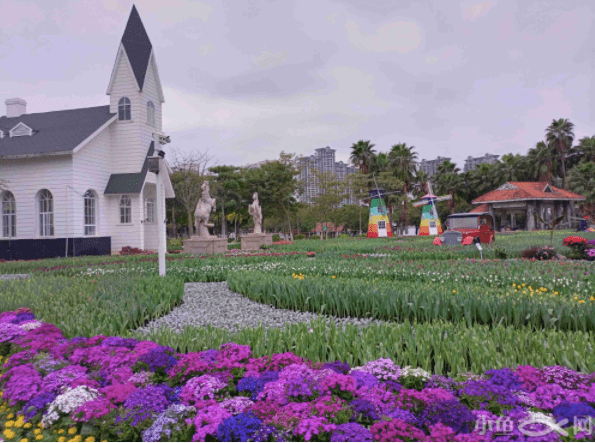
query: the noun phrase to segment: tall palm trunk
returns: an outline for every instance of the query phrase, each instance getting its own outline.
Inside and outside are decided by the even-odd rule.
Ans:
[[[408,229],[409,223],[409,218],[407,200],[407,195],[409,183],[405,181],[404,190],[404,221],[405,229]]]
[[[565,151],[565,147],[564,145],[561,141],[559,145],[560,147],[561,166],[562,178],[562,188],[565,189],[566,170],[565,167],[565,157],[564,159]]]

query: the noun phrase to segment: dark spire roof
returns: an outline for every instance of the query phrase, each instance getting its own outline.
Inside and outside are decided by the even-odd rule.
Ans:
[[[142,91],[152,47],[150,40],[134,4],[122,38],[122,43],[125,49],[138,84]]]

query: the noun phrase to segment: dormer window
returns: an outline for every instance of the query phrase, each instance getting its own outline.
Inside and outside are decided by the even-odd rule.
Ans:
[[[126,97],[123,97],[119,100],[118,105],[118,119],[121,121],[131,120],[131,104],[130,99]]]
[[[543,192],[546,193],[553,193],[553,191],[549,184],[547,184],[544,189]]]
[[[148,101],[147,104],[147,124],[154,127],[155,125],[155,107],[152,101]]]
[[[14,127],[9,131],[10,137],[27,136],[31,136],[33,132],[32,128],[31,128],[22,122],[20,122]]]

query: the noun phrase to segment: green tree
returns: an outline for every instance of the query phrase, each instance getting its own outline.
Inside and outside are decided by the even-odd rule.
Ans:
[[[584,208],[592,217],[595,212],[595,162],[581,162],[569,171],[568,178],[568,183],[571,190],[576,193],[585,197],[586,197]]]
[[[375,151],[372,147],[376,146],[369,141],[360,140],[351,146],[351,150],[350,161],[354,166],[359,168],[362,173],[366,174],[370,173],[370,167],[374,161]]]
[[[337,227],[338,207],[344,199],[348,196],[346,182],[338,179],[336,174],[329,172],[322,172],[314,171],[319,192],[315,200],[314,206],[319,220],[323,223],[331,222]]]
[[[572,147],[572,143],[574,139],[573,129],[574,125],[567,119],[561,119],[555,120],[555,118],[546,130],[546,140],[556,148],[560,160],[562,177],[562,187],[565,188],[566,175],[565,160],[568,149]]]
[[[449,208],[451,214],[455,212],[457,202],[463,183],[462,178],[459,174],[460,170],[455,164],[447,160],[439,165],[437,172],[435,175],[435,179],[437,187],[437,192],[451,195],[451,200],[448,201]]]
[[[578,144],[577,149],[586,161],[591,162],[595,162],[595,135],[590,137],[584,137],[580,139]]]
[[[390,165],[393,171],[394,176],[403,183],[404,226],[408,226],[409,221],[407,200],[408,202],[408,193],[411,187],[411,183],[415,180],[417,169],[416,165],[417,159],[417,154],[414,146],[408,147],[404,142],[391,146],[391,150],[388,155]]]
[[[286,154],[282,152],[279,160],[267,161],[258,168],[244,169],[245,185],[242,190],[244,200],[251,202],[253,193],[258,192],[260,202],[263,214],[263,224],[266,217],[277,216],[282,220],[284,225],[287,223],[290,237],[292,236],[292,231],[291,220],[296,202],[294,196],[300,187],[296,177],[298,171],[295,166],[295,156],[291,154]]]
[[[216,215],[220,213],[221,223],[221,233],[224,238],[227,234],[226,223],[227,225],[226,208],[232,211],[239,211],[242,205],[241,191],[243,184],[243,178],[239,167],[222,165],[209,168],[209,170],[216,175],[213,181],[214,185],[210,193],[217,198],[217,208]]]
[[[367,233],[367,222],[363,223],[367,216],[364,212],[367,212],[367,207],[362,205],[362,200],[369,197],[368,185],[370,181],[370,177],[369,174],[364,174],[360,172],[353,174],[347,175],[346,180],[349,188],[353,194],[357,202],[359,217],[359,234],[363,233],[365,228]]]

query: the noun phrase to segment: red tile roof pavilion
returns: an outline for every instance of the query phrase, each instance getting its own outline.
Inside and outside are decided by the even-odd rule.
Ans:
[[[494,190],[489,192],[473,200],[472,203],[478,205],[489,203],[493,203],[534,200],[569,201],[585,201],[585,197],[568,191],[557,188],[545,182],[508,182]]]

